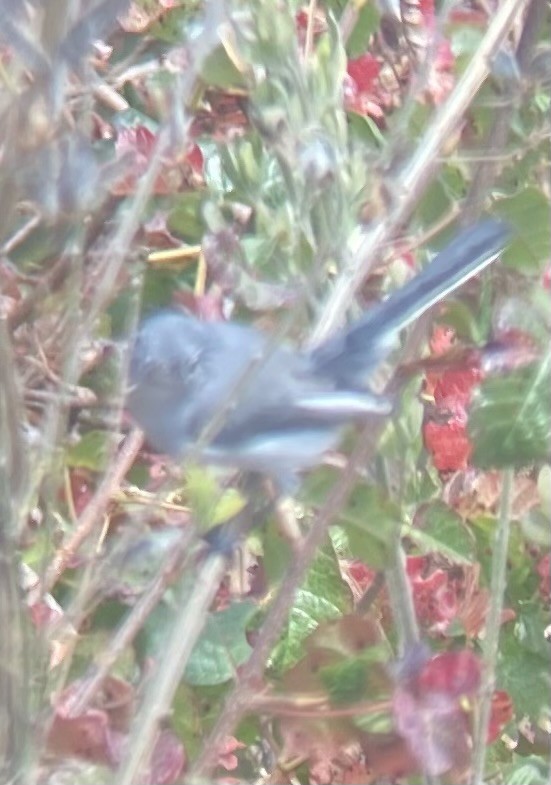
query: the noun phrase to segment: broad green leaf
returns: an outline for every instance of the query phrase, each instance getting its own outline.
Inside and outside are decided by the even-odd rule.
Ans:
[[[197,190],[181,194],[173,198],[173,208],[170,213],[167,223],[170,230],[176,232],[189,243],[196,243],[201,241],[204,230],[204,223],[201,214],[201,209],[204,195],[201,191]]]
[[[335,525],[344,530],[351,556],[360,559],[376,569],[386,566],[394,536],[401,521],[400,508],[388,499],[379,488],[362,484],[355,487],[343,510],[335,517]],[[336,472],[327,468],[322,468],[308,479],[305,489],[305,498],[309,504],[322,504],[326,497],[329,489],[336,480]]]
[[[373,645],[366,644],[365,649],[358,649],[356,653],[341,657],[334,662],[321,665],[318,672],[319,680],[328,693],[330,701],[335,704],[346,704],[357,703],[363,700],[373,700],[388,696],[390,685],[390,678],[388,672],[388,661],[391,656],[390,647],[382,641]]]
[[[372,36],[378,29],[380,21],[380,15],[379,10],[376,4],[371,2],[366,2],[360,7],[354,27],[348,39],[346,46],[347,52],[350,58],[356,58],[365,53],[368,49],[368,45]]]
[[[350,549],[353,556],[360,559],[372,567],[379,569],[383,568],[387,565],[396,531],[400,523],[400,514],[398,506],[386,499],[378,489],[361,486],[355,490],[339,522],[345,529]]]
[[[277,585],[284,576],[288,568],[290,561],[293,557],[291,545],[288,539],[283,535],[279,522],[272,517],[268,521],[268,522],[262,533],[263,566],[266,572],[266,577],[270,586]]]
[[[521,640],[524,636],[523,631],[508,624],[502,631],[500,643],[500,653],[497,672],[497,688],[506,690],[510,694],[518,716],[525,714],[533,718],[538,717],[541,711],[549,708],[549,691],[551,687],[551,675],[549,671],[549,657],[539,655],[533,652],[524,644],[529,642]]]
[[[161,307],[165,307],[171,304],[173,293],[181,287],[182,275],[180,271],[173,270],[166,268],[148,266],[145,270],[143,282],[142,305],[143,313],[147,313]]]
[[[246,638],[246,629],[252,617],[257,612],[256,605],[251,602],[233,603],[229,608],[209,615],[206,625],[194,649],[185,671],[184,678],[187,683],[195,686],[223,684],[235,676],[236,668],[244,663],[250,655],[251,648]]]
[[[232,686],[231,682],[209,686],[192,686],[181,680],[173,702],[170,720],[170,726],[181,739],[190,758],[195,758],[204,747],[205,738],[218,720],[228,693]]]
[[[217,47],[206,59],[201,70],[201,77],[208,87],[215,87],[223,90],[239,88],[243,88],[246,83],[245,75],[241,73],[236,65],[229,56],[225,48]]]
[[[84,468],[94,471],[104,470],[109,451],[109,445],[110,435],[105,431],[93,430],[84,434],[78,443],[68,448],[66,455],[66,462],[68,466]]]
[[[551,254],[551,234],[549,230],[549,201],[540,190],[533,188],[524,188],[514,196],[499,201],[499,215],[510,222],[514,230],[512,241],[503,257],[506,264],[522,272],[529,274],[541,273],[548,262]]]
[[[548,623],[548,617],[541,604],[532,601],[530,602],[521,602],[516,608],[517,617],[513,623],[513,627],[515,636],[524,649],[545,658],[549,656],[549,645],[543,633],[544,630]]]
[[[327,690],[330,702],[337,705],[350,704],[356,702],[366,697],[366,689],[368,682],[368,664],[360,658],[349,658],[333,665],[322,667],[320,671],[320,679]]]
[[[551,548],[551,518],[547,515],[537,508],[532,508],[520,518],[520,523],[522,531],[527,540],[539,546],[547,548]]]
[[[186,0],[185,4],[174,4],[173,8],[167,4],[162,15],[158,20],[151,25],[148,31],[148,35],[155,39],[168,43],[176,44],[181,46],[187,41],[190,25],[190,21],[193,25],[193,17],[198,11],[200,7],[198,0]],[[148,12],[153,14],[156,7],[156,3],[152,3],[153,8]]]
[[[117,113],[114,119],[114,124],[117,129],[126,129],[143,126],[153,133],[157,133],[158,129],[158,123],[145,113],[134,107],[130,107],[121,112]]]
[[[350,590],[342,579],[337,559],[332,548],[328,547],[321,551],[313,563],[302,587],[298,590],[293,607],[290,612],[287,627],[271,658],[271,666],[277,672],[285,671],[301,659],[305,640],[318,626],[320,622],[336,618],[351,610],[352,602]]]
[[[532,755],[527,758],[516,760],[515,765],[504,767],[501,773],[503,780],[508,785],[548,785],[549,781],[548,772],[548,765],[542,757]]]
[[[551,409],[549,405],[549,391],[551,387],[550,364],[548,360],[541,365],[530,367],[505,376],[486,380],[479,388],[469,412],[468,428],[473,447],[472,463],[483,468],[522,467],[548,460],[551,441]]]
[[[361,144],[363,148],[367,147],[373,150],[384,149],[386,141],[383,135],[373,119],[367,116],[362,116],[353,112],[349,112],[347,116],[351,137],[356,140]]]
[[[407,534],[417,545],[423,553],[433,552],[442,554],[453,562],[460,564],[472,563],[475,555],[476,544],[474,536],[458,514],[442,502],[435,502],[425,510],[421,527],[407,527]]]

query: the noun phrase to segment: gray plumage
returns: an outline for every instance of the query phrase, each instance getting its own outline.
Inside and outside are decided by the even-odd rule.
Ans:
[[[252,327],[235,323],[205,322],[176,311],[162,311],[144,321],[137,334],[131,357],[128,408],[154,448],[179,458],[191,454],[208,462],[266,473],[283,484],[299,470],[317,464],[324,452],[338,443],[343,425],[368,412],[389,413],[389,400],[373,395],[366,385],[366,378],[387,355],[398,332],[497,258],[507,243],[510,229],[502,222],[489,219],[461,232],[415,278],[369,311],[363,317],[312,351],[304,352],[285,346],[273,346],[269,338]],[[214,428],[208,439],[200,440],[214,422]]]

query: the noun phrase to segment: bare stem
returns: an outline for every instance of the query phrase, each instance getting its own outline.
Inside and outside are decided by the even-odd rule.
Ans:
[[[377,222],[365,233],[352,253],[323,310],[312,338],[314,344],[322,342],[341,321],[357,290],[379,255],[380,251],[409,216],[417,205],[424,187],[437,168],[443,146],[453,133],[477,92],[486,78],[494,55],[513,23],[523,12],[528,0],[504,0],[496,12],[480,45],[452,94],[439,110],[416,149],[391,185],[391,202],[385,219]]]
[[[477,726],[475,736],[475,743],[472,785],[482,785],[486,754],[488,729],[490,720],[492,696],[495,686],[495,674],[497,662],[502,611],[507,582],[506,578],[512,495],[514,473],[512,469],[507,469],[503,475],[500,508],[492,559],[491,600],[486,627],[484,646],[483,676]]]

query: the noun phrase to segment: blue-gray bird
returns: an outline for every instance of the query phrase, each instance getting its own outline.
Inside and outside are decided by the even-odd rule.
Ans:
[[[131,355],[128,409],[156,450],[180,458],[190,455],[205,462],[268,474],[281,488],[288,487],[298,471],[320,463],[323,453],[338,443],[343,426],[370,412],[389,413],[389,399],[375,396],[365,384],[371,371],[388,355],[398,333],[431,307],[495,260],[509,241],[509,227],[498,220],[486,219],[460,232],[416,277],[366,313],[359,320],[311,351],[300,351],[285,345],[274,347],[271,339],[253,327],[235,323],[207,322],[174,310],[160,311],[142,322]]]

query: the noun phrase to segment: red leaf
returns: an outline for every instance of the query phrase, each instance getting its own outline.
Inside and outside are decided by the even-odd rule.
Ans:
[[[433,330],[430,342],[430,347],[432,355],[439,356],[445,354],[452,349],[455,342],[455,331],[450,327],[446,325],[437,325]]]
[[[489,744],[493,743],[500,735],[503,729],[511,720],[514,714],[512,700],[506,691],[495,691],[492,696],[490,723],[489,722],[487,742]]]
[[[434,25],[435,10],[434,9],[434,0],[419,0],[419,8],[425,22],[427,26],[432,28]]]
[[[90,473],[83,469],[76,468],[70,471],[70,485],[72,500],[72,504],[78,517],[88,505],[94,493],[90,478]]]
[[[409,556],[407,560],[407,571],[411,584],[416,614],[420,623],[435,631],[443,632],[457,615],[459,607],[459,600],[457,588],[450,579],[449,574],[441,569],[434,570],[427,575],[423,575],[428,564],[426,557],[418,556]]]
[[[227,736],[223,748],[220,750],[218,760],[218,765],[229,771],[231,771],[237,768],[238,762],[237,755],[233,754],[235,750],[244,749],[246,745],[231,736]]]
[[[80,757],[93,762],[110,765],[116,765],[120,759],[122,733],[112,732],[106,712],[95,709],[88,709],[84,714],[74,717],[66,716],[61,708],[56,713],[48,734],[47,743],[49,751],[59,756],[68,756]]]
[[[472,448],[471,444],[468,438],[465,423],[452,419],[446,423],[426,422],[423,428],[423,434],[426,449],[431,453],[435,467],[440,471],[455,471],[467,468]]]
[[[426,449],[432,454],[434,464],[439,471],[456,471],[467,467],[471,452],[471,445],[466,431],[467,411],[474,389],[485,376],[480,366],[480,353],[469,352],[464,358],[460,367],[448,368],[438,373],[433,371],[426,374],[425,390],[433,396],[436,413],[434,420],[427,421],[423,427],[423,435]],[[454,331],[444,326],[435,328],[431,342],[431,349],[434,356],[441,357],[454,347],[455,336]]]
[[[134,690],[128,683],[114,677],[108,677],[96,698],[96,706],[87,707],[81,714],[73,715],[72,710],[73,700],[80,686],[78,682],[74,682],[58,696],[55,707],[55,715],[48,731],[47,744],[50,751],[57,755],[79,757],[97,763],[114,766],[120,762],[124,743],[132,710]]]
[[[439,379],[434,386],[434,400],[439,409],[444,409],[452,413],[460,414],[464,413],[470,401],[473,390],[483,377],[482,373],[478,367],[467,367],[448,370],[441,374]]]
[[[480,682],[481,665],[477,656],[471,650],[461,650],[441,653],[431,658],[422,669],[416,681],[416,689],[429,692],[438,692],[457,699],[467,695],[473,695],[477,692]]]
[[[375,84],[380,72],[380,65],[374,56],[367,53],[357,58],[347,62],[347,72],[354,82],[358,91],[362,93],[367,93],[374,90]]]
[[[223,298],[221,292],[215,289],[202,295],[197,295],[188,290],[182,289],[174,294],[173,299],[173,303],[180,305],[190,311],[204,321],[220,321],[224,319],[223,308]]]
[[[369,587],[372,583],[377,573],[371,568],[359,560],[356,560],[341,564],[341,570],[346,581],[348,579],[353,582],[359,593],[363,594]]]
[[[380,70],[380,63],[371,54],[364,54],[358,58],[348,61],[347,72],[343,85],[345,110],[364,116],[370,116],[377,120],[382,120],[384,116],[381,106],[383,102],[378,81]]]
[[[204,160],[202,152],[200,148],[197,144],[192,144],[186,154],[185,159],[189,164],[194,174],[202,176],[203,172]]]
[[[186,762],[184,747],[172,731],[168,730],[164,730],[159,734],[154,747],[151,759],[149,777],[149,782],[153,785],[171,785],[179,779]]]
[[[120,129],[115,144],[117,158],[121,166],[125,165],[123,176],[117,180],[111,190],[116,196],[123,196],[133,192],[140,177],[146,172],[157,142],[157,136],[143,125]],[[202,177],[202,156],[199,149],[193,146],[189,152],[183,151],[170,152],[164,155],[162,168],[156,179],[154,187],[154,194],[170,194],[178,191],[189,184],[191,171],[191,180],[198,177]]]

